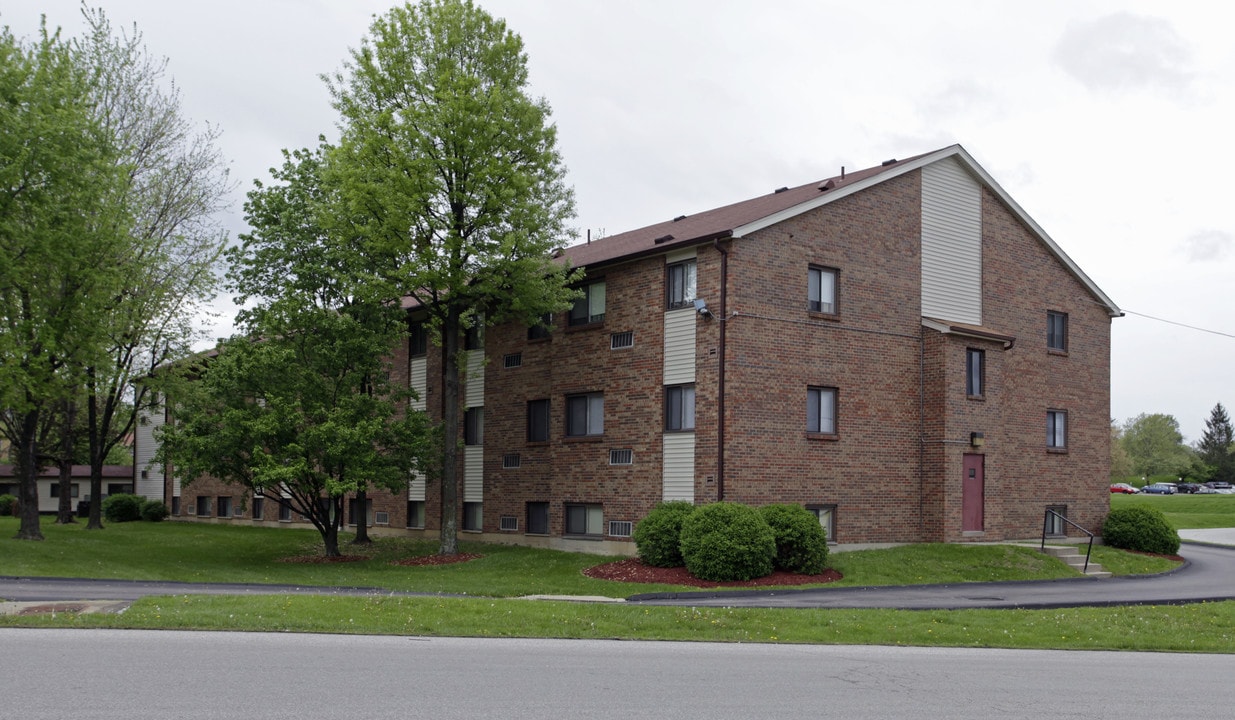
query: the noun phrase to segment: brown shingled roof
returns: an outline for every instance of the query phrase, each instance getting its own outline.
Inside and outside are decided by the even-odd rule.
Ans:
[[[594,265],[665,250],[672,247],[694,244],[728,236],[737,228],[817,199],[823,195],[890,171],[922,155],[907,159],[832,177],[687,216],[680,219],[667,221],[566,248],[564,254],[574,266]]]

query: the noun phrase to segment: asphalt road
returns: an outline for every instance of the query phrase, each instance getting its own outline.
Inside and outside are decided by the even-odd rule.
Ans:
[[[829,717],[974,720],[1055,717],[1179,720],[1227,716],[1235,703],[1235,683],[1214,680],[1235,677],[1235,656],[886,647],[441,638],[145,631],[0,629],[0,677],[4,677],[3,717],[42,720],[83,717],[111,720],[244,718],[254,720],[331,717],[373,720],[420,718],[528,720],[561,717],[598,719],[669,718],[676,720]]]
[[[802,590],[695,592],[635,596],[628,600],[645,604],[740,607],[948,609],[973,608],[1043,608],[1137,604],[1171,604],[1235,599],[1235,547],[1186,543],[1180,552],[1189,562],[1186,567],[1164,575],[1099,579],[1083,578],[1045,581],[880,587],[825,588]],[[0,600],[25,601],[133,600],[150,595],[198,594],[327,594],[350,595],[423,595],[372,588],[165,582],[16,577],[0,577]]]

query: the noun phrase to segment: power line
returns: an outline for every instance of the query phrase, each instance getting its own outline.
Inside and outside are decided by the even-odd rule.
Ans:
[[[1193,330],[1212,334],[1224,337],[1235,339],[1235,334],[1228,333],[1209,329],[1145,314],[1121,308],[1125,314],[1134,315],[1144,318],[1178,326]]]

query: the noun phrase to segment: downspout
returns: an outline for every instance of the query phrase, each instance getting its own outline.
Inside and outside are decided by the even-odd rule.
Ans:
[[[713,239],[713,247],[721,254],[720,273],[718,352],[719,357],[717,409],[718,413],[717,430],[717,501],[723,501],[725,497],[724,475],[725,467],[725,424],[726,362],[727,298],[727,277],[729,252],[720,246],[720,238]]]
[[[925,417],[926,409],[925,386],[925,350],[926,328],[919,326],[919,465],[918,469],[919,479],[919,541],[923,542],[927,541],[925,537],[926,522],[925,517],[925,500],[926,484],[925,461]]]

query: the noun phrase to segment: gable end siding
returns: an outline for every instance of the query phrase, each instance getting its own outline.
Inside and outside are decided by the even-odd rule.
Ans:
[[[928,317],[977,325],[982,325],[981,285],[982,277],[981,238],[981,194],[979,185],[955,160],[949,158],[924,167],[922,173],[922,314]]]

